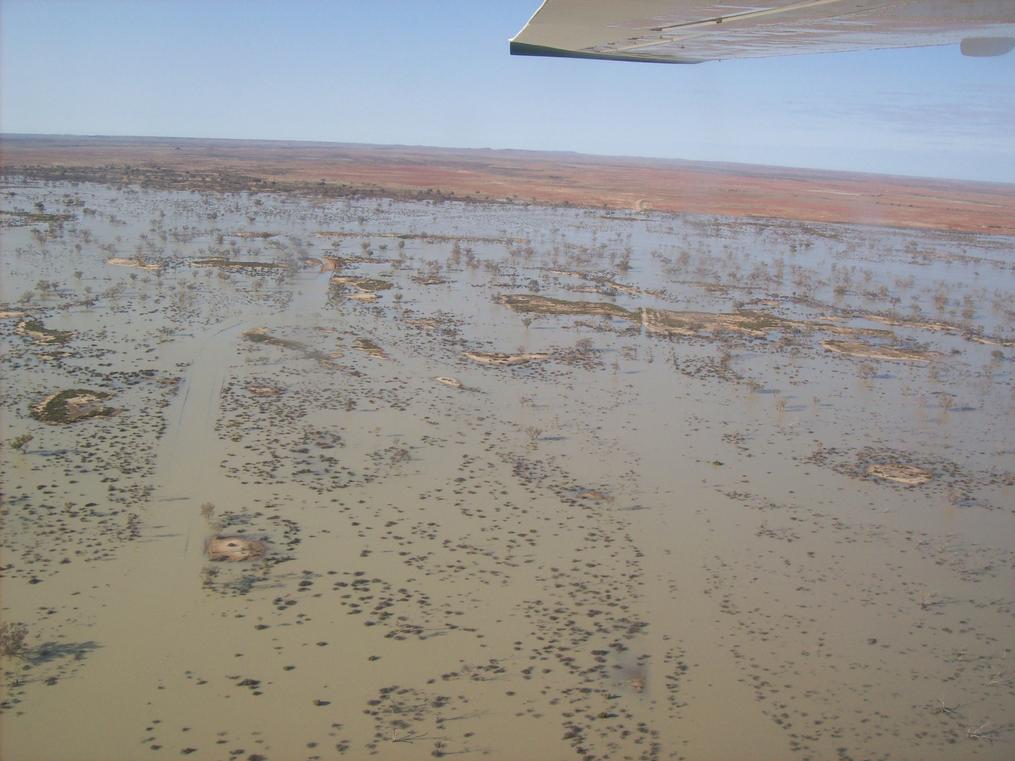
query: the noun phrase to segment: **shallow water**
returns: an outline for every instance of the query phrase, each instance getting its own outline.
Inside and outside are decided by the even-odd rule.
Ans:
[[[2,209],[70,212],[72,221],[3,228],[2,306],[75,335],[65,344],[43,344],[16,332],[21,317],[2,318],[3,621],[27,624],[26,648],[4,659],[0,754],[5,759],[128,759],[184,755],[197,759],[427,758],[463,754],[509,759],[1010,758],[1015,750],[1015,666],[1011,650],[1015,580],[1015,259],[1011,239],[856,227],[650,214],[621,219],[589,210],[368,200],[321,204],[292,197],[200,194],[25,183],[8,188]],[[630,319],[517,313],[495,298],[536,288],[541,296],[644,308],[726,313],[745,308],[797,323],[761,336],[731,332],[665,337]],[[54,426],[32,419],[31,404],[68,387],[105,390],[119,415]],[[830,326],[888,331],[849,339],[928,352],[928,361],[882,361],[827,352]],[[341,273],[391,281],[375,302],[357,301],[308,258],[346,257]],[[238,563],[208,561],[204,543],[217,534],[266,540],[265,557]],[[867,475],[869,465],[898,462],[930,473],[927,484],[908,487]],[[548,353],[547,360],[510,367],[477,365],[463,352]],[[200,268],[191,262],[208,257],[287,264],[279,270]],[[159,273],[106,264],[108,258],[138,256],[164,263]],[[378,344],[386,359],[356,348],[358,338]],[[7,445],[22,433],[34,436],[19,452]]]

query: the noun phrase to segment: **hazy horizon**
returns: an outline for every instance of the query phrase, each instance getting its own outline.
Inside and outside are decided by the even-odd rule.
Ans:
[[[553,151],[735,163],[1007,183],[1015,182],[1015,55],[984,59],[963,58],[956,46],[715,62],[687,67],[510,57],[507,43],[536,9],[538,0],[512,0],[482,7],[466,3],[428,7],[381,3],[368,8],[346,4],[196,3],[131,4],[107,0],[85,4],[11,0],[0,7],[0,131],[12,133],[174,136],[228,139],[269,139]]]
[[[1004,185],[1015,186],[1015,180],[991,180],[925,175],[912,173],[867,171],[787,164],[781,164],[715,159],[699,159],[682,157],[613,153],[598,153],[578,150],[521,148],[509,146],[467,146],[412,143],[383,143],[356,141],[264,137],[258,138],[214,137],[191,135],[178,135],[91,133],[0,132],[0,142],[8,138],[65,138],[127,140],[266,143],[285,144],[301,144],[321,146],[357,146],[375,148],[401,148],[444,151],[521,153],[569,156],[651,162],[668,162],[701,165],[715,165],[781,169],[819,174],[864,175],[945,182]]]

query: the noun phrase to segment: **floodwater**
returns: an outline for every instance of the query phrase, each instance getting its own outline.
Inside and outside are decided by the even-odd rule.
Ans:
[[[222,195],[24,182],[3,187],[0,344],[2,377],[2,622],[24,625],[24,641],[3,655],[0,755],[5,761],[155,759],[408,759],[456,756],[497,759],[1008,759],[1015,756],[1015,240],[1004,238],[791,222],[501,205]],[[211,561],[208,542],[234,538],[252,557]],[[39,404],[68,389],[78,396],[63,409]]]

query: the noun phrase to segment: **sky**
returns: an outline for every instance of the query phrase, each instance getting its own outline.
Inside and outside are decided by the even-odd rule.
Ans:
[[[537,8],[540,0],[51,0],[0,0],[0,132],[27,133],[281,139],[480,148],[509,148],[739,162],[1015,183],[1015,54],[983,59],[963,58],[956,46],[717,62],[686,66],[512,57],[506,44]]]

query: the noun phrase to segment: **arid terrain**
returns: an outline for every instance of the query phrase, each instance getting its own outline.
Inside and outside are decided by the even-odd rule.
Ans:
[[[201,190],[296,191],[321,197],[367,194],[411,198],[429,198],[546,204],[832,222],[1015,235],[1015,186],[731,164],[507,150],[473,150],[303,142],[5,135],[0,142],[0,163],[6,173],[30,166],[37,177],[135,183],[142,186]]]
[[[0,624],[0,758],[9,761],[428,759],[773,761],[1010,759],[1015,756],[1015,199],[1013,187],[567,156],[249,143],[4,137],[0,219]]]

